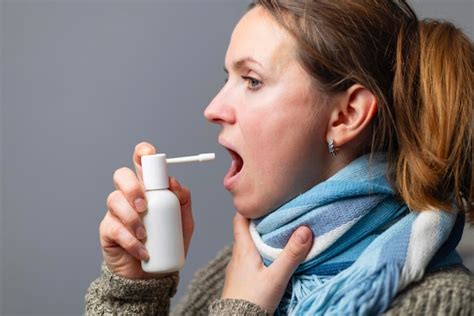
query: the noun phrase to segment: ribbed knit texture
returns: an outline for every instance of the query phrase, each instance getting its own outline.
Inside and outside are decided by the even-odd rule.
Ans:
[[[421,281],[410,286],[403,292],[392,302],[391,309],[385,314],[390,316],[399,315],[464,315],[466,316],[474,314],[474,277],[464,268],[447,268],[441,269],[434,273],[428,275]]]
[[[188,284],[186,293],[177,306],[172,310],[172,315],[209,315],[208,307],[210,299],[215,298],[220,298],[221,293],[224,285],[226,267],[230,259],[232,252],[232,245],[228,245],[218,252],[215,258],[211,260],[208,264],[197,271],[189,284]],[[205,289],[205,293],[203,296],[203,291],[197,289]]]
[[[170,307],[170,300],[176,293],[179,280],[179,271],[161,279],[151,279],[147,280],[133,279],[128,279],[114,273],[110,270],[103,260],[101,267],[101,277],[92,282],[85,297],[86,301],[86,315],[114,315],[128,313],[126,314],[151,315],[167,315]]]
[[[224,315],[268,315],[265,310],[253,303],[238,299],[220,299],[225,277],[225,270],[232,253],[232,243],[221,250],[214,259],[210,261],[208,265],[198,270],[189,284],[186,293],[175,308],[169,314],[170,298],[175,295],[179,278],[178,272],[163,279],[149,280],[133,280],[124,278],[113,273],[102,262],[101,276],[90,284],[85,297],[85,315]],[[396,297],[386,315],[474,315],[474,277],[467,269],[460,267],[450,267],[425,275],[421,281],[410,285]]]

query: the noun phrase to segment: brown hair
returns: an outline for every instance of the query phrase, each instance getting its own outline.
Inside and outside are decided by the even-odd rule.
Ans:
[[[387,152],[389,178],[395,190],[411,209],[419,210],[438,209],[451,211],[456,208],[464,210],[474,223],[472,179],[472,168],[473,44],[465,34],[451,23],[432,19],[419,20],[415,13],[405,1],[387,0],[340,1],[326,0],[255,0],[249,5],[248,11],[258,5],[265,9],[296,39],[299,62],[313,78],[319,91],[327,97],[345,90],[355,83],[361,84],[372,92],[378,100],[378,112],[371,126],[372,141],[369,148],[371,152]]]

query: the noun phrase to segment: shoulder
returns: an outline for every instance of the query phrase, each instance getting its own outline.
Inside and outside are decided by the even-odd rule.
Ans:
[[[424,315],[429,314],[458,315],[471,315],[474,311],[474,277],[470,271],[461,266],[440,269],[431,273],[426,274],[421,281],[412,284],[397,295],[386,315]]]

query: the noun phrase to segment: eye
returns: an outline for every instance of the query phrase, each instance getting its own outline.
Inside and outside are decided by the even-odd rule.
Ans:
[[[249,82],[249,89],[252,90],[257,90],[261,87],[262,83],[262,82],[254,78],[246,76],[241,77]]]

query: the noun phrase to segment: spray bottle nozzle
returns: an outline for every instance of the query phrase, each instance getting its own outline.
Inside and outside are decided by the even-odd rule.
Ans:
[[[173,158],[169,158],[165,161],[169,164],[177,163],[192,162],[200,162],[207,161],[215,159],[215,153],[204,153],[199,155]]]
[[[207,153],[194,156],[181,157],[175,158],[166,159],[166,154],[162,153],[158,154],[148,155],[143,155],[141,158],[143,178],[144,185],[146,190],[152,190],[168,188],[169,184],[168,179],[167,165],[171,163],[196,162],[211,160],[215,158],[215,153]]]

